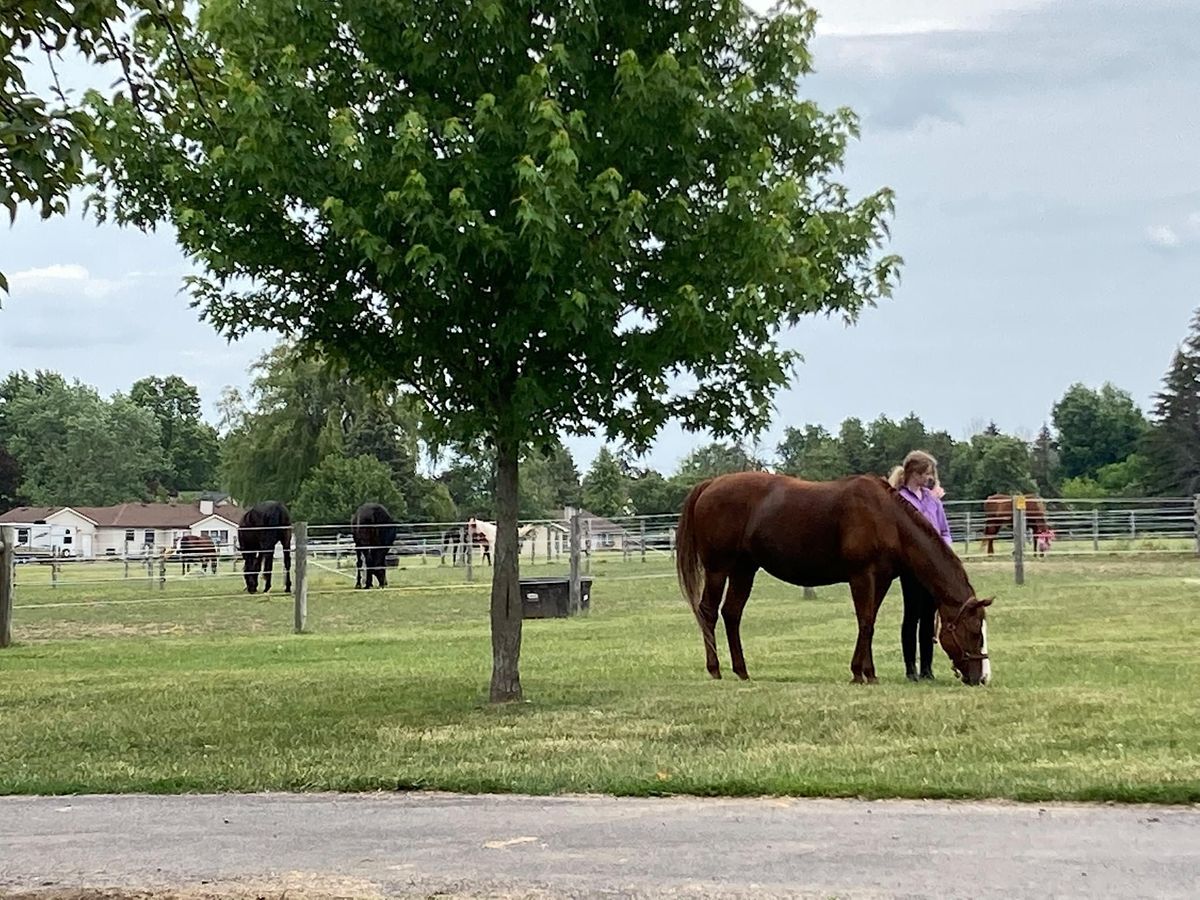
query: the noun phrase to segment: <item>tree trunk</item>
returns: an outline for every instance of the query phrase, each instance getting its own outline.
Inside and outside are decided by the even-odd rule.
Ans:
[[[493,579],[491,599],[491,624],[493,659],[493,669],[489,699],[494,703],[522,700],[519,672],[519,664],[522,630],[522,605],[519,588],[517,523],[518,511],[518,443],[509,437],[497,440],[496,510],[497,518],[496,545],[493,549]]]

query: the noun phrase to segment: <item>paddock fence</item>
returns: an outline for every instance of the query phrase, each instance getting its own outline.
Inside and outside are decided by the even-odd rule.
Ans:
[[[247,572],[245,560],[230,547],[220,548],[214,560],[201,560],[175,551],[92,559],[18,556],[12,527],[0,528],[0,648],[25,632],[51,637],[56,619],[88,623],[82,633],[174,634],[203,619],[209,631],[306,631],[349,618],[348,596],[373,597],[369,615],[385,615],[387,598],[434,604],[449,600],[448,609],[460,609],[463,602],[485,605],[494,561],[486,522],[398,523],[396,540],[386,546],[382,571],[387,585],[355,593],[356,581],[367,579],[356,548],[348,524],[294,523],[288,553],[292,568],[285,572],[282,547],[275,545],[260,573]],[[1195,497],[1073,500],[1017,498],[999,510],[995,502],[946,500],[945,507],[955,550],[971,566],[1010,567],[1016,584],[1036,577],[1040,568],[1068,558],[1086,566],[1089,559],[1123,560],[1136,567],[1151,559],[1200,557],[1200,494]],[[676,515],[602,518],[575,513],[566,518],[522,521],[518,528],[520,578],[566,583],[572,612],[579,611],[589,585],[674,578]],[[248,594],[246,574],[258,574],[257,594]],[[310,599],[318,609],[318,619],[310,622]],[[39,622],[22,632],[23,618]],[[271,592],[262,593],[269,572]]]

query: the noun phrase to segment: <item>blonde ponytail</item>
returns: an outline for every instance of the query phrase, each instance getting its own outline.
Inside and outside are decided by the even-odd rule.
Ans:
[[[898,465],[892,469],[887,478],[890,485],[894,488],[900,488],[904,480],[904,466]]]

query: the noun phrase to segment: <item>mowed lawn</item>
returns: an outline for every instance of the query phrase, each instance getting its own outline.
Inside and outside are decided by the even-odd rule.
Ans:
[[[851,686],[848,664],[857,630],[846,586],[821,587],[815,599],[761,574],[742,623],[751,682],[708,679],[697,628],[664,559],[594,562],[593,612],[585,617],[525,622],[521,671],[528,702],[495,709],[485,703],[490,664],[486,584],[461,585],[462,570],[411,563],[392,575],[395,592],[354,592],[346,575],[316,568],[306,635],[291,634],[291,598],[240,595],[236,578],[188,575],[159,589],[137,579],[103,582],[117,568],[67,572],[53,590],[42,567],[19,567],[13,646],[0,654],[0,793],[423,789],[477,791],[738,794],[893,797],[952,797],[1193,802],[1200,798],[1200,564],[1195,558],[1102,557],[1030,562],[1027,585],[1017,588],[1004,561],[967,564],[980,596],[995,595],[990,631],[995,683],[975,690],[956,683],[939,648],[934,685],[905,683],[897,640],[901,608],[898,584],[884,604],[875,647],[880,686]],[[728,671],[727,648],[719,632],[722,663]]]

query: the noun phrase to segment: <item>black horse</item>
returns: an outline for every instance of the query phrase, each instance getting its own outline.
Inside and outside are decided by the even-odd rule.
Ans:
[[[377,581],[379,587],[386,587],[386,557],[397,537],[398,527],[386,507],[378,503],[363,503],[352,516],[351,529],[356,549],[356,588],[370,588],[373,576]],[[366,584],[362,584],[364,568],[366,573]]]
[[[265,501],[255,505],[245,512],[238,529],[238,546],[244,561],[243,571],[247,592],[252,594],[257,592],[259,570],[263,573],[263,593],[270,592],[274,549],[277,543],[282,545],[285,571],[285,590],[291,593],[292,585],[290,569],[291,525],[290,515],[285,505],[277,501]]]

